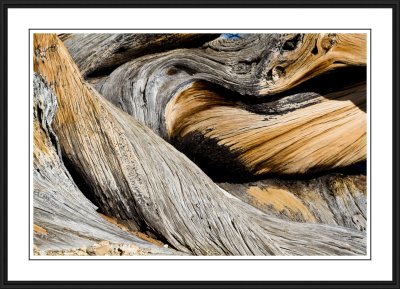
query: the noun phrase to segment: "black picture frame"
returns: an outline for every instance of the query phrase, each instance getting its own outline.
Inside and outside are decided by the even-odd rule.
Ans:
[[[211,0],[171,0],[167,1],[157,0],[126,0],[72,0],[68,1],[32,0],[0,0],[1,6],[1,44],[0,85],[2,94],[0,100],[0,162],[1,206],[0,239],[0,288],[233,288],[371,288],[400,288],[399,273],[399,213],[400,209],[399,196],[400,191],[399,182],[399,133],[400,129],[399,74],[399,54],[400,0],[375,0],[365,1],[351,0],[347,1],[337,0],[322,1],[310,0],[283,0],[279,1],[259,0],[241,0],[237,1]],[[392,208],[393,212],[393,236],[392,281],[258,281],[120,281],[8,281],[8,218],[8,176],[7,172],[9,160],[8,155],[8,95],[7,91],[8,43],[8,12],[9,8],[299,8],[388,8],[392,10],[393,20],[392,46],[393,52],[393,105],[392,109],[393,115],[393,158],[392,162],[393,172],[392,196],[393,200]]]

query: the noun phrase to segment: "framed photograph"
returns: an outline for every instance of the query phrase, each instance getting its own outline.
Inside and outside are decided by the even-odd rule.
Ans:
[[[399,100],[399,1],[348,2],[280,1],[189,2],[131,1],[1,1],[2,16],[1,151],[2,220],[1,225],[1,288],[31,288],[43,286],[51,288],[316,288],[399,288],[399,200],[398,196]]]

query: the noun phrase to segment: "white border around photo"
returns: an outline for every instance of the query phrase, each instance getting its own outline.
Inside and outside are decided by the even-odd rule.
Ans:
[[[392,11],[388,9],[10,9],[8,17],[8,117],[8,184],[9,188],[8,203],[8,280],[336,280],[391,280],[392,276],[392,81]],[[28,149],[33,143],[28,131],[33,109],[29,106],[30,88],[29,77],[33,71],[30,54],[32,33],[50,32],[55,33],[77,32],[82,33],[104,32],[117,33],[124,29],[123,33],[153,33],[162,28],[164,32],[194,31],[207,33],[216,28],[213,33],[224,32],[233,29],[237,32],[276,33],[293,32],[295,28],[305,32],[329,32],[350,28],[344,32],[368,33],[368,62],[367,66],[368,148],[367,168],[368,184],[368,255],[364,257],[324,257],[300,257],[296,260],[292,257],[254,257],[250,260],[231,260],[227,258],[198,257],[194,260],[185,260],[186,257],[178,257],[179,260],[156,260],[164,257],[138,257],[134,259],[103,260],[93,257],[80,259],[65,257],[61,260],[52,260],[51,256],[42,261],[29,254],[28,245],[32,240],[28,209],[32,204],[29,198],[32,182],[29,178],[31,158]]]

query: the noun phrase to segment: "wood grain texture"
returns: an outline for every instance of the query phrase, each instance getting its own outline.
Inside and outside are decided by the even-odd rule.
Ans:
[[[221,37],[206,43],[198,49],[177,49],[163,53],[148,55],[134,59],[120,67],[98,85],[99,91],[116,104],[121,100],[127,112],[133,115],[139,114],[136,102],[143,98],[147,103],[147,108],[153,109],[150,105],[154,98],[160,101],[168,95],[168,86],[164,82],[172,81],[175,89],[186,75],[189,79],[199,79],[219,85],[248,97],[261,97],[285,91],[301,83],[328,71],[342,67],[366,65],[366,34],[245,34],[239,39],[232,40]],[[74,43],[66,43],[67,47],[71,46],[84,47],[84,42],[77,39]],[[292,49],[287,48],[289,42],[298,37]],[[120,92],[111,90],[113,85],[118,84]],[[79,60],[79,56],[72,53],[73,59]],[[314,53],[316,46],[318,51]]]
[[[265,77],[261,77],[259,85],[260,87],[259,94],[264,95],[268,94],[270,95],[285,91],[295,86],[327,71],[346,66],[366,66],[366,48],[367,34],[339,33],[319,33],[317,34],[304,34],[286,35],[287,39],[283,45],[279,55],[270,60],[266,66],[269,69]]]
[[[94,205],[85,197],[75,184],[60,158],[60,152],[58,146],[58,139],[52,129],[52,122],[58,106],[56,98],[40,75],[35,74],[33,79],[34,99],[33,137],[34,141],[33,158],[33,193],[34,245],[38,254],[46,254],[53,251],[71,250],[83,247],[88,247],[97,242],[106,241],[134,246],[141,252],[150,255],[174,255],[178,252],[153,245],[122,230],[99,216]]]
[[[321,92],[314,89],[319,76],[348,67],[366,67],[366,34],[248,34],[234,41],[220,37],[211,41],[196,49],[177,49],[163,53],[148,55],[134,59],[120,66],[109,75],[94,83],[94,87],[109,100],[186,153],[190,157],[212,165],[215,158],[214,172],[220,170],[217,166],[234,168],[234,174],[263,175],[267,173],[298,174],[345,167],[366,159],[366,74],[362,69],[357,72],[362,74],[357,82],[343,84],[341,73],[326,78],[321,86],[328,85],[333,89]],[[312,86],[305,83],[316,79]],[[350,74],[347,78],[357,78]]]
[[[233,158],[254,176],[269,173],[296,174],[348,166],[366,159],[366,114],[363,110],[366,104],[366,88],[364,83],[337,92],[333,92],[323,96],[314,93],[311,97],[304,97],[304,94],[281,98],[272,105],[282,111],[276,112],[254,113],[243,108],[238,101],[230,101],[229,96],[222,96],[209,89],[203,84],[195,83],[179,93],[168,103],[165,114],[166,126],[169,137],[181,143],[185,143],[187,137],[191,143],[193,134],[201,134],[206,139],[214,140],[217,145],[227,148],[228,153],[225,158]],[[192,149],[194,145],[198,146],[196,158],[203,157],[210,152],[206,148],[202,149],[203,141],[188,146],[188,150]],[[190,151],[186,152],[191,155]]]
[[[54,120],[53,127],[58,137],[63,155],[87,182],[96,200],[106,214],[124,219],[133,219],[138,225],[164,237],[175,248],[183,252],[199,255],[354,255],[365,254],[366,246],[365,234],[356,230],[337,226],[292,222],[268,215],[231,195],[217,185],[186,157],[145,126],[107,101],[81,78],[79,70],[72,60],[63,44],[56,35],[34,34],[34,69],[44,77],[54,91],[58,102],[58,108]]]
[[[209,34],[192,34],[188,33],[184,34],[149,34],[145,33],[139,34],[109,34],[101,33],[91,34],[79,33],[77,34],[65,34],[61,36],[70,53],[74,55],[74,59],[80,70],[83,76],[95,77],[107,75],[114,69],[120,65],[134,58],[147,54],[165,51],[179,47],[189,47],[198,46],[206,41],[217,37],[217,35]]]
[[[238,184],[224,183],[219,183],[219,185],[233,195],[268,214],[274,215],[284,219],[300,222],[320,223],[338,225],[356,229],[363,231],[367,229],[367,212],[366,177],[362,175],[327,174],[307,181],[294,179],[290,180],[273,178],[249,183]]]

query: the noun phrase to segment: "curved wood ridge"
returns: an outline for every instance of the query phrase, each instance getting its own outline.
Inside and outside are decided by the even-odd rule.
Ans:
[[[285,91],[295,86],[327,71],[346,66],[366,66],[366,34],[350,34],[322,33],[320,34],[310,34],[287,36],[288,40],[284,43],[280,54],[267,63],[268,71],[265,77],[261,77],[259,85],[260,86],[259,95],[265,95],[274,94]]]
[[[45,78],[57,97],[58,106],[52,126],[58,138],[63,156],[74,170],[86,181],[88,192],[106,214],[120,218],[132,220],[141,228],[162,236],[175,248],[182,252],[199,255],[350,255],[365,254],[366,247],[365,234],[354,229],[328,225],[293,222],[274,217],[261,211],[231,195],[217,185],[184,155],[142,124],[107,101],[94,89],[83,80],[78,69],[61,41],[55,35],[34,34],[34,70]],[[161,82],[148,81],[145,90],[150,89],[153,97]],[[150,115],[155,112],[149,109],[156,99],[147,99],[151,95],[146,93],[144,100],[153,103],[144,108]],[[122,67],[132,65],[126,63],[97,85],[104,85]],[[161,123],[159,115],[155,114],[158,120],[152,119],[153,123]],[[151,56],[143,56],[147,60],[157,57]],[[167,52],[162,55],[169,55],[174,53]],[[137,83],[138,88],[143,84]],[[121,91],[127,86],[123,85]]]
[[[252,205],[266,213],[271,214],[289,220],[300,222],[321,223],[344,226],[364,231],[367,227],[367,207],[366,184],[366,177],[362,175],[351,175],[347,176],[340,174],[331,174],[306,181],[274,179],[261,180],[256,182],[239,184],[221,183],[219,185],[226,190],[243,201]]]
[[[119,81],[123,90],[119,93],[120,99],[124,99],[124,105],[135,105],[129,102],[131,98],[143,93],[145,98],[151,99],[151,95],[154,94],[154,76],[160,78],[161,82],[182,77],[184,73],[190,76],[217,84],[248,97],[260,97],[285,91],[305,81],[331,70],[343,67],[356,66],[366,66],[366,34],[243,34],[240,39],[231,40],[220,37],[205,44],[199,49],[177,49],[164,53],[150,54],[140,58],[134,59],[113,71],[106,83]],[[91,62],[87,59],[81,59],[79,54],[74,51],[85,47],[85,42],[78,39],[66,43],[74,59],[79,61],[78,65],[82,70]],[[135,81],[141,87],[141,91],[135,91]],[[124,93],[132,84],[134,86],[131,90]],[[111,99],[117,98],[109,93]],[[128,83],[121,82],[123,77]],[[148,82],[148,87],[142,84]],[[112,88],[103,88],[107,91]]]
[[[341,68],[346,67],[366,67],[366,34],[249,34],[237,40],[230,40],[221,37],[206,43],[199,49],[176,49],[168,52],[148,55],[132,60],[117,68],[108,76],[96,81],[94,87],[109,100],[186,153],[194,159],[200,159],[212,166],[214,171],[221,170],[212,164],[214,158],[218,166],[235,168],[236,174],[261,175],[267,173],[297,174],[347,166],[366,159],[366,103],[365,70],[360,70],[346,78],[357,81],[344,83]],[[330,90],[316,92],[317,78],[329,74],[320,86],[331,86]],[[340,71],[336,74],[329,76],[332,71]],[[199,144],[204,148],[193,148]],[[221,93],[221,87],[228,88]],[[308,84],[314,79],[313,85]]]
[[[259,113],[249,111],[247,106],[239,101],[232,101],[229,95],[221,95],[208,88],[207,84],[196,82],[176,95],[167,105],[165,116],[168,135],[180,143],[187,141],[187,151],[189,155],[196,153],[195,158],[201,157],[205,158],[209,151],[200,147],[206,144],[206,139],[214,139],[215,145],[225,147],[227,152],[226,158],[234,158],[249,172],[254,175],[269,173],[295,174],[324,169],[347,166],[366,159],[366,116],[365,112],[366,88],[364,83],[322,96],[315,93],[296,95],[285,97],[271,103],[257,104]],[[202,142],[192,141],[195,135],[202,135]],[[193,146],[199,147],[194,153]],[[212,158],[206,160],[212,163]]]
[[[66,34],[60,35],[61,39],[65,42],[77,65],[78,65],[83,76],[99,77],[106,75],[117,67],[126,62],[141,55],[164,51],[179,47],[189,47],[197,45],[197,44],[217,37],[217,35],[211,34],[122,34],[105,34],[103,33],[89,34]]]
[[[35,253],[39,255],[44,254],[63,254],[66,250],[81,248],[82,254],[86,254],[85,248],[97,243],[106,241],[128,247],[137,254],[153,254],[174,255],[181,254],[175,251],[155,246],[124,231],[99,216],[94,205],[83,195],[74,182],[61,160],[57,137],[54,132],[51,125],[58,106],[55,96],[41,77],[35,73],[33,81],[34,98],[33,138],[34,142],[33,151],[33,195],[34,235]]]

